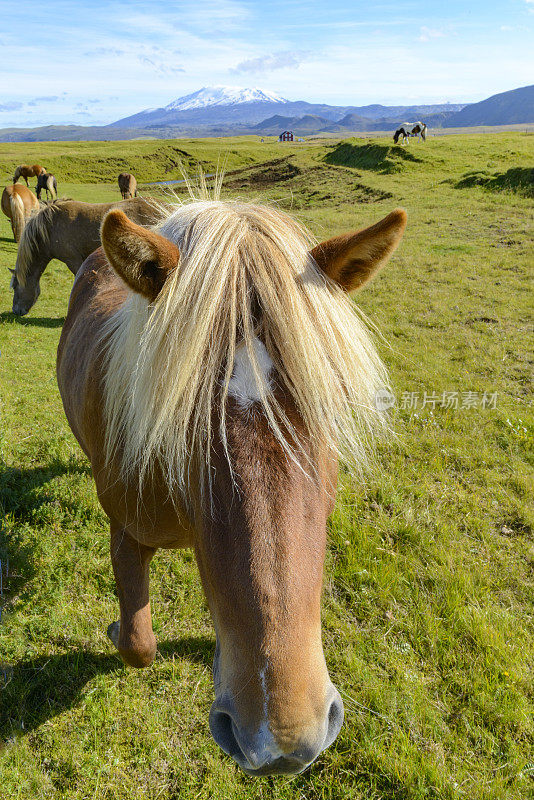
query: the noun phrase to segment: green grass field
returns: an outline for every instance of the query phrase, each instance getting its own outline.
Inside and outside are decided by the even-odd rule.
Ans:
[[[0,145],[0,179],[5,183],[18,163],[39,161],[56,174],[61,194],[90,201],[117,199],[116,174],[129,168],[146,182],[180,177],[180,163],[191,173],[198,161],[207,173],[226,163],[227,195],[275,201],[307,223],[319,239],[372,223],[400,204],[410,213],[405,239],[386,269],[359,297],[358,303],[382,334],[379,343],[397,400],[392,416],[396,438],[381,448],[375,473],[364,487],[343,473],[336,511],[331,519],[323,599],[324,645],[330,673],[345,701],[346,721],[338,739],[305,774],[292,778],[248,778],[217,748],[208,731],[214,637],[192,552],[159,552],[152,565],[152,608],[159,650],[155,665],[145,672],[124,668],[105,636],[106,625],[119,613],[109,557],[107,522],[96,498],[89,467],[66,424],[55,379],[55,352],[73,278],[64,265],[54,261],[43,275],[41,297],[27,318],[12,316],[8,266],[14,266],[16,250],[7,218],[0,219],[1,504],[5,515],[0,540],[2,583],[0,634],[0,800],[236,798],[399,800],[446,799],[521,800],[534,795],[534,601],[532,352],[533,178],[534,136],[514,133],[441,137],[400,149],[381,139],[287,145],[243,139]]]

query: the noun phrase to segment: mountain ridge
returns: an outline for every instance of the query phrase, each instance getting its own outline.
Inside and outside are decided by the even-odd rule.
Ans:
[[[497,121],[506,117],[508,124],[517,124],[534,122],[534,84],[493,95],[484,100],[465,107],[452,117],[447,119],[444,123],[444,127],[465,127],[470,126],[503,124]]]
[[[260,89],[241,89],[237,87],[207,87],[173,101],[163,108],[148,109],[110,124],[98,126],[51,125],[28,129],[11,127],[0,130],[0,142],[32,141],[89,141],[146,138],[168,139],[172,138],[278,134],[285,129],[293,130],[297,135],[394,130],[403,122],[421,119],[431,128],[451,128],[534,123],[534,85],[499,93],[475,104],[440,104],[389,106],[375,104],[364,106],[331,106],[327,104],[312,104],[305,101],[291,101]]]
[[[110,123],[108,127],[135,128],[147,128],[151,127],[221,125],[226,123],[256,125],[264,120],[277,115],[298,119],[305,116],[317,116],[332,122],[337,122],[349,113],[355,113],[369,119],[391,118],[396,115],[414,116],[459,110],[465,106],[461,104],[436,104],[393,106],[374,105],[366,106],[335,106],[304,101],[292,101],[261,89],[221,86],[205,87],[191,94],[176,99],[163,107],[144,110]]]

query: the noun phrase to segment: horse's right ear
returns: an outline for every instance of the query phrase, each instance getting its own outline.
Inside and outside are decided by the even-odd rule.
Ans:
[[[180,252],[177,246],[164,237],[156,233],[134,223],[120,210],[112,210],[105,216],[101,228],[101,240],[106,255],[111,266],[130,288],[152,301],[157,297],[170,271],[177,266],[180,256]]]

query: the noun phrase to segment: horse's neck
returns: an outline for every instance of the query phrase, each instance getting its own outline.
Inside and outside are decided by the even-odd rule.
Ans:
[[[31,257],[31,262],[27,269],[26,276],[26,283],[37,283],[49,263],[53,257],[49,252],[48,246],[40,243],[33,249]]]
[[[97,221],[89,219],[82,214],[73,213],[60,207],[55,212],[49,230],[49,259],[55,258],[65,263],[74,275],[90,253],[97,249],[100,244],[100,217]]]
[[[63,209],[57,208],[54,213],[51,220],[48,232],[48,243],[49,259],[55,258],[69,264],[72,259],[73,254],[76,250],[76,243],[79,237],[76,228],[75,222],[69,220]]]

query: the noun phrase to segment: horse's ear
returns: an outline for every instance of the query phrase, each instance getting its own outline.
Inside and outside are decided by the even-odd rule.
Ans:
[[[101,237],[103,248],[111,266],[131,289],[153,301],[160,291],[170,271],[176,267],[180,257],[179,249],[175,244],[158,234],[134,223],[121,210],[112,210],[104,218],[101,229]]]
[[[401,208],[395,210],[379,222],[363,230],[338,236],[321,243],[310,251],[319,268],[349,293],[355,292],[371,279],[386,263],[400,242],[406,225],[407,213]]]

